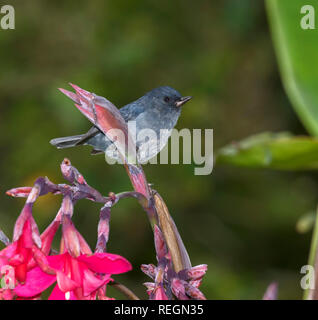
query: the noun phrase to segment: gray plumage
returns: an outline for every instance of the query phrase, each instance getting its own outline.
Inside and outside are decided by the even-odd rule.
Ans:
[[[139,162],[146,162],[162,150],[171,134],[172,130],[176,124],[181,112],[181,106],[192,98],[190,97],[182,97],[178,91],[168,86],[155,88],[137,100],[131,103],[126,105],[119,110],[122,116],[127,123],[130,121],[136,121],[136,139],[137,155]],[[114,145],[97,127],[93,126],[87,133],[80,135],[58,138],[51,140],[50,143],[58,148],[64,148],[73,147],[79,145],[88,145],[93,146],[92,154],[103,153],[112,158],[118,159],[117,151]],[[150,129],[156,134],[156,138],[148,134],[147,130],[142,129]]]

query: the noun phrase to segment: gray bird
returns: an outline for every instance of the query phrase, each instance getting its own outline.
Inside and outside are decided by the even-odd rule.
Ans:
[[[181,106],[192,98],[191,96],[182,97],[178,91],[168,86],[163,86],[152,90],[137,100],[119,109],[122,116],[127,123],[135,121],[136,127],[136,144],[138,161],[142,163],[146,162],[158,154],[166,144],[171,134],[173,128],[174,128],[181,113]],[[93,147],[92,154],[106,153],[107,156],[114,159],[119,159],[118,154],[115,146],[97,127],[93,126],[87,133],[79,135],[51,139],[50,143],[60,149],[72,147],[80,145],[89,145]],[[149,134],[149,128],[156,136]]]

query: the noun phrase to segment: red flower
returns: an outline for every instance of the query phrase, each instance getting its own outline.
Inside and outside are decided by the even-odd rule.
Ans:
[[[63,220],[63,235],[61,243],[61,254],[46,257],[47,265],[47,270],[53,270],[55,274],[50,274],[43,271],[43,268],[36,267],[29,271],[24,285],[19,285],[14,289],[17,295],[23,297],[29,297],[37,295],[46,289],[56,281],[57,283],[49,298],[51,300],[58,300],[95,299],[97,290],[106,285],[111,280],[111,275],[127,272],[132,268],[130,263],[124,258],[116,254],[104,253],[98,253],[92,254],[86,242],[76,229],[69,218],[65,217]]]
[[[62,255],[49,257],[49,264],[56,270],[57,276],[57,285],[53,291],[49,299],[53,300],[60,299],[88,299],[95,298],[95,294],[97,290],[109,282],[111,274],[118,274],[131,270],[131,264],[125,259],[118,255],[107,253],[96,253],[93,255],[82,255],[74,259],[68,252]],[[95,273],[102,273],[106,275],[98,277]]]
[[[3,270],[7,267],[13,268],[14,272],[11,273],[14,278],[10,280],[15,284],[16,280],[21,282],[25,282],[27,267],[28,263],[32,257],[32,250],[33,242],[31,237],[30,239],[30,234],[31,230],[29,221],[26,221],[24,225],[23,231],[21,237],[16,241],[9,245],[0,252],[0,269]]]
[[[54,221],[39,238],[42,243],[42,250],[35,244],[33,239],[36,225],[31,215],[23,222],[22,232],[17,240],[10,244],[0,252],[0,270],[7,273],[4,276],[7,288],[4,289],[0,295],[0,300],[10,296],[13,298],[17,295],[19,295],[15,288],[22,287],[28,288],[31,284],[32,289],[27,296],[32,297],[38,295],[43,291],[43,287],[47,287],[52,284],[51,278],[46,276],[49,273],[54,273],[54,271],[49,268],[46,256],[49,253],[52,240],[59,223]],[[45,276],[41,279],[36,279],[39,281],[34,281],[34,277],[38,276],[38,270],[42,270],[46,271]],[[20,224],[25,211],[23,211],[17,221],[16,226]],[[4,291],[10,291],[10,293]]]
[[[131,270],[131,264],[125,259],[119,255],[107,253],[96,253],[92,255],[81,255],[75,259],[67,252],[63,254],[47,257],[49,267],[56,271],[56,275],[51,275],[44,272],[38,267],[35,268],[28,272],[26,281],[24,285],[19,285],[14,289],[17,295],[23,297],[30,297],[35,296],[46,289],[57,280],[57,284],[49,298],[51,300],[65,300],[88,299],[95,298],[95,294],[97,290],[106,284],[111,280],[111,274],[117,274],[126,272]],[[95,274],[106,274],[100,277]]]
[[[11,278],[10,281],[14,286],[17,281],[23,284],[26,280],[27,271],[31,268],[31,264],[33,260],[33,252],[40,250],[34,241],[34,236],[41,238],[37,235],[37,231],[34,230],[36,226],[32,216],[30,215],[23,221],[21,221],[21,218],[25,218],[23,211],[22,213],[17,221],[16,228],[18,224],[22,224],[21,229],[22,230],[20,235],[18,235],[17,240],[7,246],[7,247],[0,251],[0,270],[8,269],[9,268],[13,268],[10,274]]]

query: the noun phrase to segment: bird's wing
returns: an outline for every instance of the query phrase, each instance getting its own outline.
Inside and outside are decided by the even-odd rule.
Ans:
[[[121,108],[119,110],[122,116],[126,122],[133,120],[135,120],[138,116],[139,115],[144,112],[145,108],[145,106],[137,100],[129,104],[128,104]]]

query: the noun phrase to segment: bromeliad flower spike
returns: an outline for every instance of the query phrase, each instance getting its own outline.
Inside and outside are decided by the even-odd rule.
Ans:
[[[49,286],[56,283],[49,299],[67,300],[106,299],[106,285],[113,282],[111,275],[123,273],[132,269],[131,264],[124,258],[116,254],[106,253],[106,246],[109,230],[109,221],[104,216],[105,207],[116,202],[118,197],[103,197],[99,192],[88,185],[82,175],[73,167],[68,159],[64,159],[61,166],[63,176],[72,184],[54,184],[47,178],[38,178],[32,189],[28,187],[10,189],[7,194],[14,197],[27,197],[26,203],[15,225],[12,244],[2,233],[2,239],[6,246],[0,253],[0,270],[11,271],[3,275],[5,285],[0,292],[0,299],[37,299]],[[72,221],[74,204],[81,199],[87,199],[104,204],[101,210],[101,217],[104,227],[99,232],[99,238],[102,237],[105,241],[99,240],[94,254],[83,237],[76,229]],[[61,194],[63,198],[61,206],[54,220],[40,236],[32,214],[32,207],[37,198],[50,192],[54,194]],[[54,237],[60,225],[62,226],[62,236],[59,254],[54,254],[51,246]]]
[[[75,106],[111,140],[113,140],[110,129],[119,128],[125,133],[125,139],[119,140],[114,139],[114,143],[120,154],[134,190],[117,194],[110,192],[108,196],[104,196],[88,184],[81,173],[74,167],[68,159],[64,159],[61,165],[62,175],[70,184],[55,184],[46,177],[37,179],[33,187],[14,188],[6,192],[11,197],[27,197],[25,205],[15,224],[12,243],[0,229],[0,240],[6,247],[0,251],[0,268],[1,274],[0,299],[41,299],[42,293],[52,286],[55,286],[48,299],[55,300],[105,300],[112,299],[106,295],[106,287],[110,285],[117,289],[129,299],[139,299],[133,292],[114,278],[132,269],[130,262],[120,255],[107,252],[107,243],[109,239],[111,208],[123,198],[132,197],[137,199],[147,214],[154,232],[157,266],[150,264],[141,266],[142,271],[154,280],[145,284],[149,298],[158,300],[167,299],[206,299],[198,288],[207,269],[207,265],[192,266],[187,252],[174,222],[163,200],[157,191],[151,189],[140,164],[129,161],[135,155],[136,147],[128,144],[128,132],[126,124],[117,108],[104,98],[72,85],[76,93],[62,89],[60,90],[75,102]],[[93,252],[84,237],[76,228],[72,220],[75,205],[81,199],[87,199],[101,204],[100,217],[97,227],[97,243]],[[49,193],[62,195],[62,204],[51,224],[40,234],[32,212],[33,204],[38,198]],[[59,251],[52,247],[52,242],[60,225],[62,230]]]
[[[0,239],[6,246],[0,253],[0,268],[3,272],[3,280],[5,284],[0,291],[0,299],[39,299],[42,293],[55,284],[49,299],[54,300],[75,300],[110,299],[106,294],[106,286],[111,285],[118,289],[130,299],[139,299],[134,293],[123,285],[114,280],[112,276],[132,270],[131,264],[124,258],[119,255],[106,252],[106,247],[109,237],[111,209],[121,198],[132,197],[139,199],[143,196],[136,192],[125,192],[118,194],[110,193],[108,197],[104,197],[95,189],[88,185],[82,174],[72,165],[68,159],[64,159],[61,165],[61,170],[64,177],[71,184],[55,184],[47,178],[38,178],[33,187],[22,187],[9,190],[7,194],[13,197],[27,197],[26,203],[15,224],[12,243],[1,230]],[[150,299],[170,299],[174,296],[179,299],[205,299],[204,295],[197,289],[206,270],[206,265],[186,269],[176,272],[166,242],[159,226],[155,224],[154,229],[156,253],[158,262],[158,267],[142,265],[142,270],[156,282],[146,284]],[[75,204],[82,199],[86,199],[103,204],[100,213],[100,218],[97,228],[97,243],[94,253],[72,222]],[[33,204],[38,198],[49,193],[62,195],[62,203],[54,219],[44,232],[40,235],[32,213]],[[59,252],[52,248],[52,242],[60,225],[62,229],[62,235]]]

